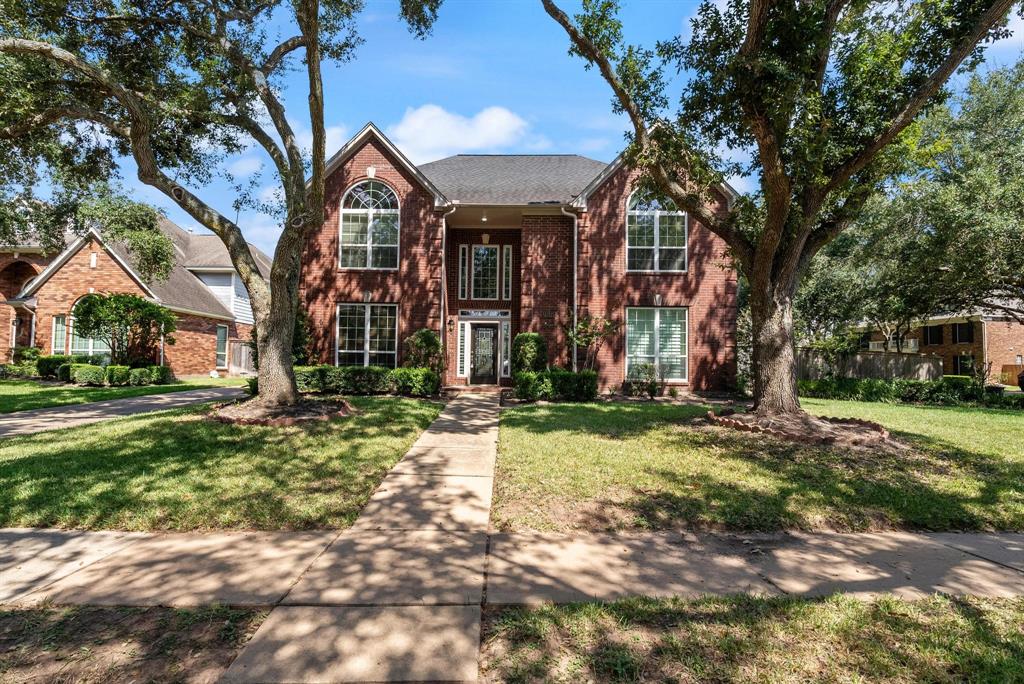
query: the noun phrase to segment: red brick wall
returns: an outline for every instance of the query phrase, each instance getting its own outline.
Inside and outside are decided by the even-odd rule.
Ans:
[[[511,315],[510,328],[513,336],[520,331],[521,275],[521,232],[515,229],[474,229],[454,228],[449,230],[446,253],[447,273],[447,318],[453,321],[452,333],[447,333],[445,385],[468,384],[468,378],[458,378],[458,313],[460,309],[478,309],[509,310]],[[512,299],[485,300],[460,299],[458,283],[459,273],[459,245],[466,245],[470,251],[475,244],[483,244],[483,234],[488,234],[488,244],[499,246],[499,296],[503,296],[503,249],[506,244],[512,246]],[[470,285],[471,272],[467,263],[467,295],[473,294]]]
[[[625,322],[625,307],[655,305],[654,295],[661,295],[663,307],[688,307],[688,364],[689,386],[697,390],[721,390],[734,386],[736,371],[735,334],[737,308],[737,276],[726,254],[726,245],[722,240],[691,218],[688,231],[688,272],[667,274],[627,273],[626,268],[626,207],[636,173],[621,168],[589,197],[587,211],[580,219],[579,288],[580,312]],[[597,363],[602,387],[619,387],[625,378],[625,333],[604,344]],[[726,208],[722,197],[715,209],[724,212]]]
[[[311,353],[321,363],[334,363],[336,304],[344,302],[398,303],[398,343],[400,365],[404,350],[402,340],[420,328],[426,327],[441,332],[442,214],[434,209],[433,197],[375,140],[371,140],[327,178],[326,199],[326,220],[322,229],[310,238],[305,249],[300,278],[300,303],[308,312],[311,335]],[[399,266],[397,270],[377,270],[339,269],[339,232],[340,202],[346,190],[354,184],[367,178],[366,169],[372,165],[376,170],[374,179],[385,183],[395,190],[400,202],[400,231]]]
[[[1005,378],[1012,384],[1016,385],[1016,373],[1020,372],[1021,365],[1017,361],[1018,356],[1024,357],[1024,324],[1010,320],[1003,321],[984,321],[986,339],[987,357],[986,361],[992,364],[990,378],[995,381],[999,380],[1004,368],[1013,378]]]
[[[955,323],[934,324],[942,327],[942,344],[932,345],[926,344],[924,333],[924,328],[916,328],[907,333],[906,340],[918,339],[918,353],[928,356],[937,356],[941,358],[943,374],[948,375],[957,373],[955,360],[958,356],[965,355],[973,356],[977,362],[981,362],[983,340],[980,322],[976,321],[972,322],[974,329],[974,343],[960,343],[954,342],[954,333]],[[885,340],[885,336],[880,331],[873,331],[870,338],[875,341]],[[895,351],[895,347],[890,351]]]
[[[177,329],[173,335],[175,344],[166,344],[164,348],[165,363],[170,366],[176,376],[197,375],[208,375],[211,370],[217,370],[220,375],[227,375],[226,369],[216,369],[216,329],[218,325],[228,325],[229,351],[228,359],[230,362],[230,345],[234,343],[248,342],[253,326],[187,314],[177,313]]]
[[[572,323],[573,284],[572,279],[572,262],[573,224],[571,217],[558,216],[524,216],[522,228],[522,297],[520,323],[521,331],[542,333],[547,343],[549,363],[571,369],[572,363],[565,328]]]
[[[18,253],[18,258],[12,252],[0,254],[0,302],[17,295],[26,282],[40,273],[50,261],[52,257],[35,254]],[[11,361],[11,323],[16,311],[10,306],[0,303],[0,363]],[[22,313],[22,323],[19,327],[19,345],[27,345],[30,332],[30,325],[26,316]]]

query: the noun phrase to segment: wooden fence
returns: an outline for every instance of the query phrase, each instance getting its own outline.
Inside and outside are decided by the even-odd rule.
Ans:
[[[233,340],[229,346],[229,374],[234,375],[253,375],[256,371],[253,363],[252,350],[248,342]]]
[[[861,352],[840,357],[831,367],[822,353],[811,349],[797,349],[797,371],[799,379],[820,379],[829,375],[843,377],[860,378],[934,380],[942,377],[942,358],[891,352]]]

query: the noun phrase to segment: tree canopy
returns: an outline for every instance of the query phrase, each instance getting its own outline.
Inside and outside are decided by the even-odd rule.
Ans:
[[[110,347],[111,363],[117,365],[148,365],[157,361],[161,341],[166,344],[175,344],[173,334],[176,329],[176,316],[168,309],[137,295],[116,293],[112,294],[91,294],[84,297],[76,304],[74,312],[74,326],[76,335],[101,339]]]

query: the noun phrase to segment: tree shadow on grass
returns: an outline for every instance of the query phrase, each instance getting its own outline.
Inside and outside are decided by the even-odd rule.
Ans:
[[[869,603],[841,597],[815,599],[730,597],[692,600],[635,598],[607,604],[576,604],[535,608],[489,609],[485,612],[483,666],[487,681],[527,682],[585,680],[600,682],[671,681],[795,681],[863,679],[874,681],[1015,681],[1023,675],[1021,655],[1024,636],[1012,626],[1023,617],[1024,607],[1019,603],[936,597],[911,603],[885,597]]]
[[[0,526],[48,526],[115,529],[202,529],[207,528],[298,529],[349,525],[390,467],[437,413],[436,405],[408,400],[360,399],[356,403],[362,410],[356,416],[289,428],[275,428],[227,425],[204,419],[205,409],[191,409],[9,439],[0,451]]]

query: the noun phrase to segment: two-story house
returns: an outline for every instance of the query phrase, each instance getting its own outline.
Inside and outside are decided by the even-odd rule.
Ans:
[[[618,333],[603,346],[596,363],[602,389],[618,388],[638,364],[653,363],[668,384],[696,390],[728,389],[735,377],[736,276],[722,240],[667,201],[632,191],[636,174],[619,159],[608,164],[576,155],[459,155],[416,166],[372,124],[367,125],[327,162],[327,221],[307,244],[300,282],[300,302],[309,314],[314,358],[333,365],[402,365],[405,338],[422,327],[436,330],[443,339],[447,362],[445,385],[495,385],[511,383],[511,343],[517,332],[539,332],[546,338],[551,364],[569,368],[575,363],[565,330],[581,315],[601,316],[622,323]],[[715,202],[723,212],[735,193],[722,186]]]
[[[232,265],[225,246],[217,236],[193,234],[162,218],[158,225],[174,246],[174,263],[166,280],[143,279],[132,266],[132,255],[123,245],[104,239],[100,233],[91,231],[81,236],[68,236],[66,249],[56,254],[47,254],[38,243],[0,247],[0,362],[10,361],[17,347],[38,346],[43,354],[103,354],[109,350],[103,340],[76,335],[74,327],[74,308],[80,299],[90,293],[128,293],[145,297],[170,309],[176,316],[175,344],[161,345],[160,358],[153,361],[169,366],[176,375],[208,374],[212,371],[220,375],[248,370],[247,364],[232,367],[232,347],[249,342],[253,320],[247,292]],[[271,259],[253,246],[249,246],[264,277],[269,277]]]

